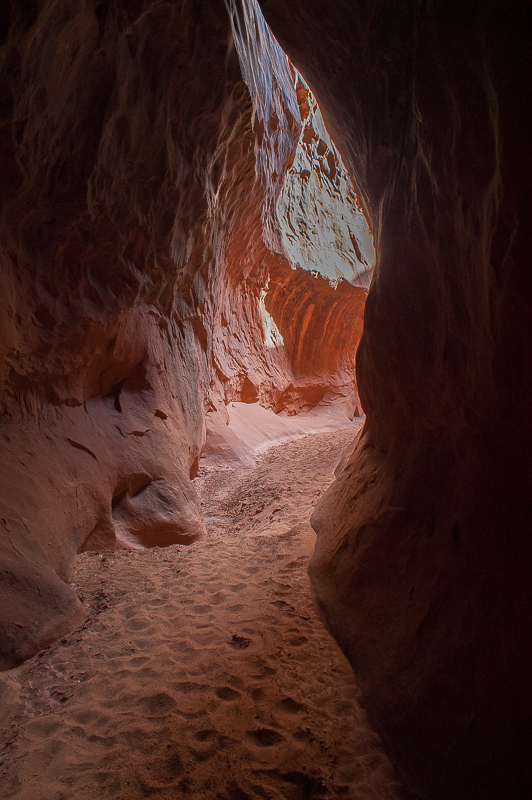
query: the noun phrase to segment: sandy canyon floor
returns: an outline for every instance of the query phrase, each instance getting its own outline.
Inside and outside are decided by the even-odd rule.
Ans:
[[[207,538],[188,547],[81,554],[73,581],[88,610],[84,626],[20,667],[0,675],[0,726],[3,732],[0,759],[0,796],[5,800],[118,800],[194,798],[209,800],[301,800],[343,798],[362,800],[395,800],[401,796],[392,769],[357,700],[357,688],[350,667],[319,618],[313,604],[306,567],[316,538],[308,522],[313,506],[332,479],[335,465],[357,431],[353,428],[305,437],[270,449],[258,459],[255,467],[243,469],[203,468],[195,482],[202,499],[209,532]]]

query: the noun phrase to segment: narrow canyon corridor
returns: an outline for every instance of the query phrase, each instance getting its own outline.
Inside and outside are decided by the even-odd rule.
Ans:
[[[396,778],[407,800],[529,800],[532,796],[532,424],[532,147],[528,108],[532,107],[532,2],[526,0],[140,0],[1,0],[0,5],[0,713],[4,735],[0,800],[127,800],[192,796],[217,800],[397,797]],[[261,440],[301,436],[301,420],[314,426],[314,435],[270,450],[253,466]],[[362,433],[332,469],[364,415]]]
[[[216,800],[396,800],[400,797],[390,764],[356,699],[357,689],[351,668],[318,617],[312,603],[307,566],[316,538],[308,523],[312,507],[332,479],[335,464],[356,433],[357,425],[344,430],[315,434],[268,449],[254,468],[205,467],[196,480],[208,526],[208,537],[190,546],[79,555],[74,580],[89,615],[82,627],[20,667],[2,675],[9,689],[4,701],[2,726],[8,734],[1,755],[0,780],[2,800],[135,800],[139,798]]]

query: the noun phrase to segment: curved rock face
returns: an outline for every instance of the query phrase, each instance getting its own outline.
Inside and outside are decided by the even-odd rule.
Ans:
[[[191,479],[204,443],[205,412],[237,399],[293,412],[310,407],[329,391],[344,397],[353,412],[358,403],[352,370],[365,291],[350,286],[358,306],[357,328],[343,342],[345,296],[309,275],[293,271],[284,256],[274,208],[302,126],[289,63],[264,28],[262,45],[248,62],[279,72],[264,94],[269,106],[254,105],[243,78],[227,7],[217,0],[79,2],[60,0],[31,3],[14,0],[2,7],[0,51],[0,278],[2,303],[0,346],[1,473],[0,490],[0,669],[21,661],[80,621],[83,609],[66,583],[75,554],[81,550],[188,543],[205,530]],[[319,331],[315,325],[296,330],[289,311],[304,300],[318,307],[332,342],[320,365],[303,363],[300,352]]]
[[[530,718],[531,626],[531,524],[532,434],[529,422],[532,338],[532,296],[528,266],[531,230],[529,129],[519,112],[531,103],[530,9],[523,3],[386,2],[337,2],[326,9],[316,0],[264,0],[262,8],[277,37],[318,98],[327,125],[357,183],[376,241],[378,267],[366,304],[365,328],[357,358],[358,387],[367,419],[364,432],[346,468],[320,504],[312,520],[319,537],[311,575],[328,620],[357,672],[370,710],[414,794],[427,799],[525,797],[531,794]]]

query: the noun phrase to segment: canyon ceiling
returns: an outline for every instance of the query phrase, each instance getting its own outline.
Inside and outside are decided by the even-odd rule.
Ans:
[[[279,198],[307,118],[308,96],[272,39],[253,0],[108,0],[10,0],[0,11],[0,263],[1,301],[0,665],[7,670],[83,621],[83,609],[67,582],[77,551],[191,541],[205,531],[192,482],[204,442],[206,413],[224,415],[225,404],[236,399],[294,413],[334,395],[354,412],[361,400],[366,416],[364,432],[312,517],[318,538],[310,576],[332,631],[352,662],[368,709],[413,797],[523,800],[531,794],[530,753],[532,438],[530,403],[532,386],[531,159],[527,113],[532,101],[531,8],[527,1],[364,0],[263,0],[261,9],[279,42],[311,88],[348,170],[375,238],[377,266],[366,304],[355,386],[352,365],[361,333],[366,289],[293,268],[283,250]],[[307,139],[320,155],[321,184],[333,193],[340,162],[312,130]]]

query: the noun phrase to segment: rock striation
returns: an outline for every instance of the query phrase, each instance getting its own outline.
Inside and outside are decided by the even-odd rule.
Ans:
[[[76,554],[84,550],[189,543],[205,530],[192,482],[205,439],[205,413],[222,413],[229,401],[255,402],[290,413],[309,408],[329,393],[347,404],[351,417],[359,405],[352,369],[366,291],[349,285],[335,292],[327,281],[290,267],[283,250],[275,207],[301,132],[301,118],[290,66],[253,7],[263,32],[253,46],[241,45],[247,29],[237,8],[209,0],[116,0],[110,3],[55,0],[35,4],[16,0],[2,7],[0,49],[0,279],[2,310],[0,317],[0,669],[20,662],[80,622],[84,611],[67,583]],[[273,76],[260,97],[253,87],[252,75]],[[319,311],[319,322],[301,318],[303,300]],[[326,334],[328,351],[310,360],[309,351]],[[341,316],[348,306],[354,328]],[[349,290],[357,309],[346,300]]]
[[[317,0],[265,0],[260,4],[276,36],[317,97],[326,123],[355,181],[376,242],[377,267],[366,305],[364,331],[357,357],[358,390],[367,416],[364,431],[344,469],[317,508],[312,521],[319,535],[311,576],[330,625],[354,666],[370,711],[414,796],[432,800],[509,798],[523,800],[532,793],[529,721],[532,717],[529,677],[531,669],[531,506],[532,448],[529,406],[531,392],[532,300],[529,265],[532,169],[528,120],[518,111],[531,103],[530,4],[494,1],[484,4],[446,2],[338,2],[326,8]]]

